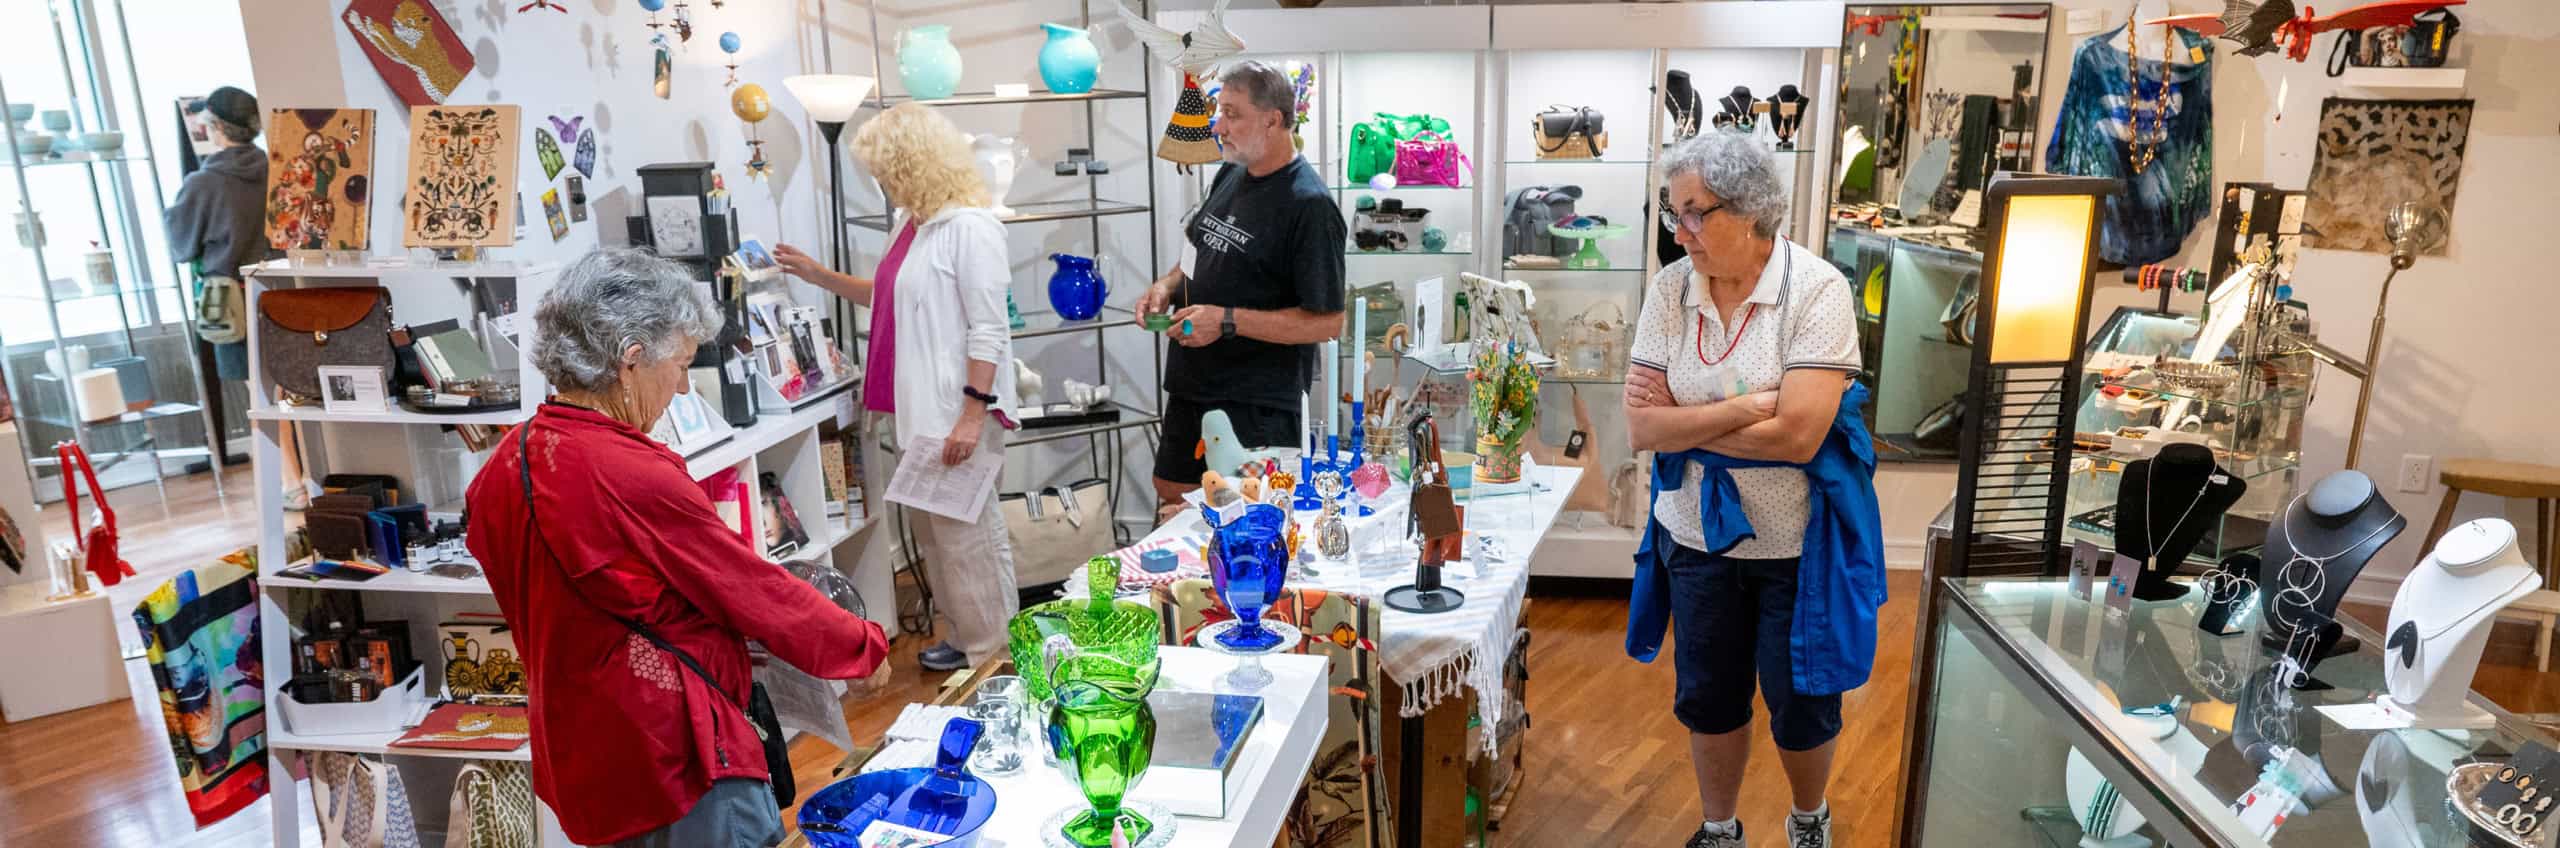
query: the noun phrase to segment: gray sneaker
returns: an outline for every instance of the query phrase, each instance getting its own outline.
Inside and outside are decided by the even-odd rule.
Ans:
[[[917,663],[923,668],[930,671],[942,672],[958,670],[968,665],[967,656],[947,642],[942,642],[918,652]]]
[[[1789,848],[1830,848],[1831,817],[1827,807],[1822,811],[1812,815],[1790,813],[1787,822]]]
[[[1685,844],[1684,848],[1747,848],[1740,822],[1735,821],[1729,833],[1715,833],[1702,826]]]

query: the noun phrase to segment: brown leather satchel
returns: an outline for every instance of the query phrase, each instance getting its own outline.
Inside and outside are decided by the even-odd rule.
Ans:
[[[299,400],[314,402],[323,395],[316,369],[323,366],[379,366],[387,373],[395,365],[390,337],[391,323],[389,292],[379,287],[361,286],[271,290],[260,293],[256,303],[260,318],[258,326],[262,370],[269,383]]]

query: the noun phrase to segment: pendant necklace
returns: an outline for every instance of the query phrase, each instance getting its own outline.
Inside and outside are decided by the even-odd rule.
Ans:
[[[2298,494],[2284,512],[2284,518],[2278,522],[2291,556],[2276,574],[2283,584],[2275,599],[2274,611],[2281,615],[2287,596],[2298,598],[2296,605],[2304,612],[2309,612],[2314,602],[2326,593],[2326,564],[2359,548],[2392,527],[2387,519],[2361,539],[2328,555],[2318,556],[2306,554],[2295,544],[2290,531],[2291,517],[2303,496]],[[2295,566],[2304,563],[2312,564],[2307,582],[2297,583]],[[2302,616],[2296,615],[2291,620],[2280,622],[2290,629],[2299,630]]]
[[[2128,86],[2126,97],[2127,148],[2130,168],[2135,175],[2142,174],[2158,156],[2158,149],[2166,140],[2166,107],[2168,102],[2171,70],[2172,48],[2176,40],[2175,32],[2164,32],[2159,87],[2152,106],[2153,126],[2160,136],[2154,140],[2142,131],[2141,109],[2141,78],[2139,73],[2138,26],[2128,21],[2126,28],[2126,75]]]
[[[1702,100],[1695,91],[1690,91],[1686,99],[1680,97],[1678,93],[1666,91],[1666,104],[1674,117],[1675,132],[1680,140],[1694,137],[1698,132],[1698,114],[1702,109]]]
[[[2210,490],[2210,482],[2199,490],[2186,509],[2173,524],[2168,532],[2155,539],[2153,535],[2156,525],[2152,519],[2150,495],[2159,491],[2156,487],[2156,476],[2159,460],[2155,458],[2146,468],[2146,491],[2144,500],[2146,556],[2146,567],[2156,563],[2161,553],[2160,541],[2174,539],[2175,534]]]

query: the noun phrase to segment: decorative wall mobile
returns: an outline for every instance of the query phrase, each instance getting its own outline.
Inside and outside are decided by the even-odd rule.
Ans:
[[[2315,139],[2315,157],[2307,187],[2310,196],[2305,213],[2308,247],[2382,253],[2394,250],[2382,227],[2390,212],[2405,201],[2447,212],[2454,208],[2473,107],[2471,100],[2386,101],[2331,98],[2324,100]],[[2418,248],[2422,255],[2444,256],[2447,226]]]
[[[728,74],[724,82],[724,87],[734,86],[738,83],[737,75],[738,63],[737,56],[742,46],[742,41],[736,32],[724,32],[718,39],[718,45],[729,57],[727,65]]]
[[[408,195],[404,231],[404,246],[437,248],[503,246],[513,243],[519,109],[513,105],[455,107],[423,106],[412,110]]]
[[[566,167],[566,159],[557,141],[548,129],[537,127],[534,134],[535,147],[538,161],[544,172],[546,182],[557,178],[558,174]]]
[[[670,99],[672,84],[672,45],[668,40],[665,33],[657,33],[651,37],[650,42],[653,48],[653,83],[655,95],[661,99]]]
[[[555,115],[548,118],[560,144],[574,148],[569,163],[581,175],[588,178],[594,178],[597,153],[597,143],[593,129],[584,127],[584,116],[565,119]]]
[[[1123,4],[1116,4],[1119,15],[1144,45],[1168,65],[1185,73],[1184,85],[1157,149],[1157,157],[1184,166],[1215,163],[1220,157],[1217,145],[1208,132],[1212,110],[1206,96],[1201,92],[1199,78],[1213,77],[1212,70],[1219,62],[1245,51],[1245,44],[1224,26],[1223,16],[1230,0],[1217,0],[1207,17],[1189,33],[1178,33],[1158,25]]]
[[[757,125],[770,115],[770,98],[760,84],[746,83],[736,87],[731,97],[732,112],[746,123],[750,157],[746,165],[749,177],[760,179],[771,176],[770,164],[765,158],[762,146],[765,142],[757,137]]]
[[[518,7],[516,11],[520,14],[535,9],[547,9],[567,15],[568,9],[553,0],[531,0],[533,1]]]
[[[441,104],[446,101],[474,67],[477,60],[431,2],[424,0],[354,0],[341,17],[377,72],[404,104],[413,107]]]
[[[280,250],[365,250],[369,245],[369,191],[374,113],[371,109],[273,109],[267,122],[270,146],[265,208],[265,235],[271,247]]]

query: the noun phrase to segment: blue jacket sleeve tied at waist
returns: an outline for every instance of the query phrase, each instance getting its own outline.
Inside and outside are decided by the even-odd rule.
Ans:
[[[1702,465],[1701,524],[1710,553],[1720,554],[1754,535],[1730,471],[1739,468],[1789,467],[1801,469],[1808,479],[1810,515],[1802,545],[1791,644],[1794,689],[1804,695],[1829,695],[1857,688],[1869,678],[1875,653],[1878,611],[1885,600],[1880,510],[1873,484],[1875,461],[1872,442],[1860,413],[1868,390],[1852,380],[1822,446],[1811,461],[1801,464],[1733,458],[1701,449],[1655,454],[1652,493],[1680,487],[1690,464]],[[1675,543],[1650,515],[1637,553],[1626,641],[1629,656],[1648,663],[1656,655],[1670,620],[1668,554]]]

